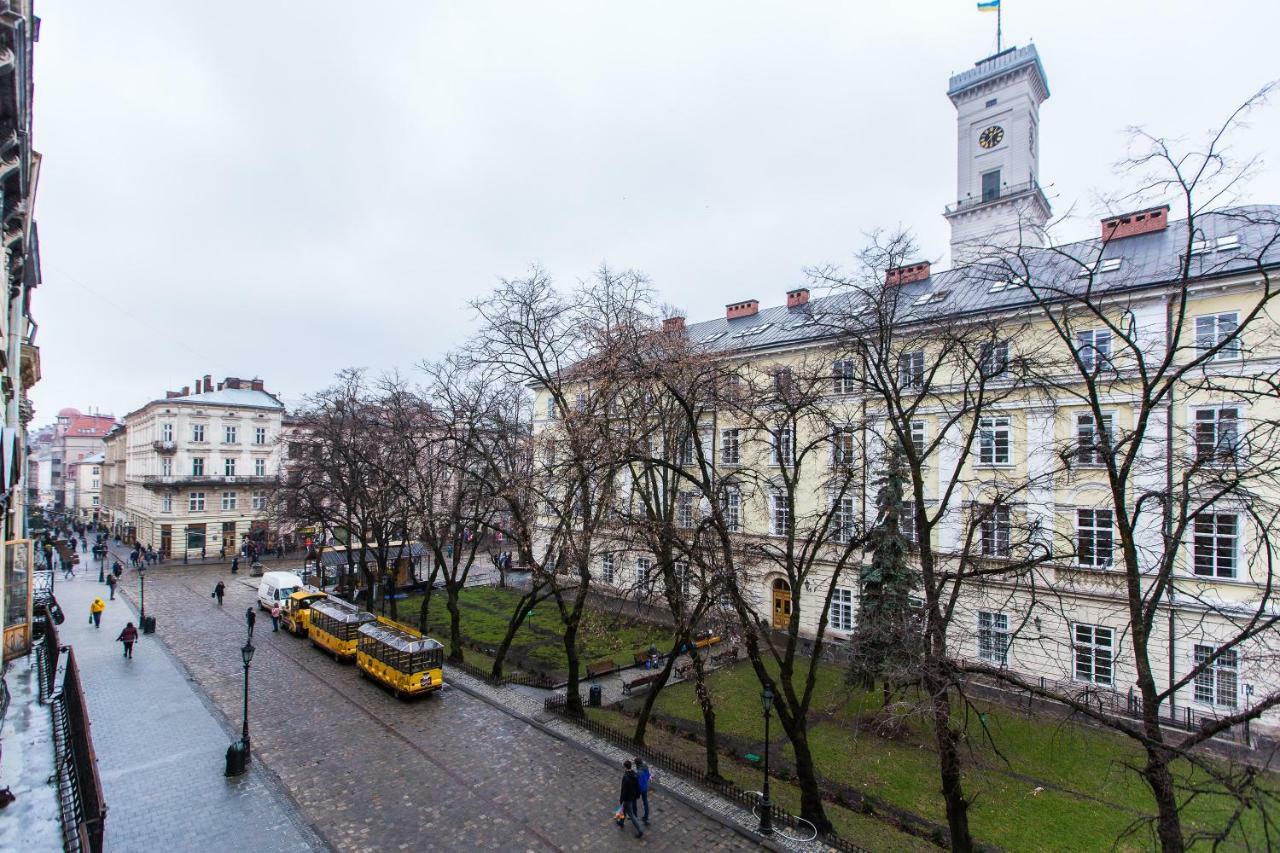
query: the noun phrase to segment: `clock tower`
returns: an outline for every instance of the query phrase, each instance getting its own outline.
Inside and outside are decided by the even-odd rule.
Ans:
[[[972,68],[950,78],[948,94],[957,111],[957,194],[943,214],[951,226],[952,264],[957,265],[1000,249],[1043,245],[1043,229],[1052,212],[1038,179],[1038,108],[1049,95],[1046,77],[1034,45],[1008,49],[982,60]]]

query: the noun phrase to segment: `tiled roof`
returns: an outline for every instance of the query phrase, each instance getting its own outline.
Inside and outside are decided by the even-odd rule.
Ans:
[[[1097,264],[1091,283],[1094,293],[1117,293],[1178,281],[1187,243],[1186,220],[1173,221],[1164,230],[1109,241],[1091,239],[1048,249],[1024,250],[1022,260],[1027,264],[1032,284],[1049,283],[1053,291],[1084,293],[1091,279],[1079,276],[1085,264]],[[1280,205],[1259,205],[1227,209],[1198,216],[1196,240],[1204,240],[1207,251],[1193,255],[1189,273],[1196,279],[1242,273],[1262,263],[1267,266],[1280,266]],[[832,334],[832,324],[823,324],[822,315],[847,315],[855,295],[838,292],[828,296],[812,298],[805,306],[789,309],[784,306],[762,309],[756,315],[729,320],[722,317],[688,325],[685,337],[714,351],[760,349],[819,340]],[[937,319],[1012,309],[1036,302],[1028,287],[998,286],[1005,264],[979,263],[936,273],[922,281],[899,285],[908,308],[903,321]],[[919,306],[914,303],[927,293],[944,294],[938,302]],[[1100,262],[1119,260],[1114,270]]]

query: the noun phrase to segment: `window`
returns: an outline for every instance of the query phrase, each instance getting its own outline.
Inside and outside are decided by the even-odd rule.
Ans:
[[[237,510],[237,492],[233,491],[227,491],[222,493],[221,507],[224,511]]]
[[[907,541],[911,543],[918,543],[919,539],[916,521],[916,514],[915,503],[911,501],[905,501],[900,506],[898,516],[899,534]]]
[[[266,459],[254,459],[254,476],[266,476]]]
[[[692,528],[694,525],[694,514],[695,494],[688,492],[681,492],[677,494],[676,521],[677,526],[685,528]]]
[[[205,508],[205,492],[191,492],[189,495],[189,505],[188,507],[190,512],[202,512]]]
[[[173,441],[173,423],[163,423],[161,426],[161,440],[165,442],[169,442]]]
[[[725,526],[729,532],[739,532],[741,525],[741,492],[736,488],[725,488],[722,497],[722,509]]]
[[[694,461],[693,442],[690,436],[686,435],[679,439],[676,464],[684,466],[689,466],[693,465]]]
[[[782,491],[776,491],[770,496],[772,505],[771,510],[772,534],[776,536],[786,536],[790,531],[792,522],[790,505],[786,493]]]
[[[773,433],[773,441],[771,449],[771,465],[780,466],[785,462],[794,464],[795,460],[795,451],[793,430],[791,426],[778,426]]]
[[[586,410],[587,398],[586,394],[582,392],[575,393],[574,408],[575,412],[583,412]]]
[[[988,377],[998,376],[1007,370],[1009,362],[1009,344],[1006,340],[982,344],[980,356],[980,371],[983,376]]]
[[[193,457],[192,462],[192,472],[193,476],[203,476],[204,472],[204,458],[200,457]]]
[[[1007,652],[1009,644],[1008,619],[1007,614],[995,612],[978,611],[978,646],[980,659],[1002,666],[1007,666]]]
[[[1074,675],[1077,680],[1100,685],[1113,685],[1114,631],[1106,627],[1082,624],[1075,624],[1074,629]]]
[[[1213,360],[1222,360],[1237,359],[1241,357],[1240,339],[1237,335],[1238,325],[1238,313],[1234,311],[1196,317],[1196,347],[1202,355],[1221,346],[1213,356]]]
[[[831,537],[833,542],[840,543],[848,543],[853,536],[856,517],[856,503],[853,495],[845,494],[840,496],[835,496],[832,500]]]
[[[1076,431],[1077,435],[1076,460],[1081,464],[1090,465],[1102,464],[1113,443],[1113,413],[1103,413],[1100,424],[1091,413],[1081,413],[1077,415]]]
[[[925,306],[933,304],[939,304],[946,300],[949,295],[949,289],[941,289],[924,293],[915,300],[914,306]]]
[[[1081,363],[1085,371],[1091,374],[1109,365],[1111,353],[1111,330],[1087,330],[1076,333],[1077,351]]]
[[[999,198],[1001,186],[1001,171],[998,169],[982,173],[981,182],[982,201],[990,201]]]
[[[172,495],[166,494],[161,497],[161,512],[169,513],[173,511],[173,502]]]
[[[688,562],[683,560],[673,562],[673,579],[677,589],[683,599],[687,600],[690,593],[690,575]]]
[[[224,458],[224,476],[235,476],[237,459],[228,457],[229,458]]]
[[[833,433],[832,442],[832,463],[837,466],[849,466],[854,464],[856,448],[855,433],[852,427],[836,427]]]
[[[1011,520],[1009,507],[1004,506],[987,507],[980,523],[980,539],[981,555],[991,557],[1001,557],[1008,556],[1010,552]]]
[[[172,459],[168,457],[163,457],[161,460],[161,474],[164,476],[168,476],[172,475]]]
[[[1197,461],[1211,463],[1216,461],[1229,462],[1234,458],[1239,448],[1238,419],[1239,412],[1237,406],[1200,409],[1195,412],[1195,440]]]
[[[740,463],[740,431],[736,429],[723,429],[721,433],[721,463],[735,465]]]
[[[100,480],[95,478],[91,482],[91,489],[96,490],[100,489]]]
[[[224,427],[224,443],[233,444],[237,442],[237,427],[233,425],[228,425]]]
[[[925,452],[926,442],[926,426],[924,421],[912,421],[910,424],[910,440],[914,447],[918,457],[923,457]]]
[[[838,394],[850,394],[855,392],[855,384],[854,361],[841,359],[833,362],[833,393]]]
[[[1194,573],[1199,576],[1221,578],[1235,578],[1237,573],[1238,516],[1227,513],[1202,513],[1196,515],[1194,521]]]
[[[92,506],[96,507],[100,505],[100,500],[99,496],[95,495],[91,497],[91,502]]]
[[[601,576],[604,583],[612,585],[615,581],[615,566],[614,555],[611,553],[605,553],[601,559]]]
[[[1213,646],[1196,644],[1194,648],[1195,665],[1202,668],[1195,677],[1194,695],[1197,702],[1236,709],[1238,701],[1238,658],[1235,650],[1221,651],[1216,658],[1212,658],[1216,650]]]
[[[252,509],[257,510],[262,510],[266,508],[266,493],[262,491],[256,491],[252,493],[251,500]]]
[[[1110,568],[1113,562],[1113,511],[1109,509],[1077,509],[1077,561],[1080,565],[1095,568]]]
[[[788,393],[791,389],[793,381],[793,370],[788,367],[774,369],[773,376],[775,388],[778,393],[784,395]]]
[[[854,591],[848,588],[836,587],[833,592],[827,620],[832,630],[850,632],[854,630],[854,613],[853,609]]]
[[[267,429],[264,427],[255,427],[254,439],[254,443],[258,445],[266,445]]]
[[[980,418],[979,427],[979,462],[984,465],[1005,465],[1010,464],[1011,433],[1010,418],[1006,417]]]
[[[643,586],[648,584],[651,565],[651,560],[648,558],[637,558],[636,571],[637,584]]]
[[[899,356],[898,366],[899,370],[899,385],[904,388],[913,387],[919,387],[923,386],[924,370],[924,351],[915,351],[914,352],[904,353]]]
[[[556,405],[554,395],[549,394],[545,402],[545,418],[548,420],[554,420],[556,415]]]
[[[203,424],[192,424],[192,442],[203,442],[205,439],[205,428]]]

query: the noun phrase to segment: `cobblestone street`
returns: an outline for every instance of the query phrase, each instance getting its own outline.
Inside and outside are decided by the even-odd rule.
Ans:
[[[686,851],[754,849],[757,845],[699,811],[662,793],[651,794],[652,824],[642,840],[619,831],[611,822],[621,771],[582,749],[561,741],[456,688],[406,704],[361,678],[354,666],[338,664],[302,639],[271,631],[269,618],[261,613],[254,638],[258,649],[251,670],[250,725],[255,763],[265,764],[299,805],[307,822],[336,849],[355,851],[407,849],[589,850],[642,848]],[[239,722],[243,680],[239,651],[244,635],[244,610],[255,601],[255,579],[230,575],[226,568],[164,566],[147,572],[146,611],[158,619],[158,635],[227,718]],[[138,597],[137,573],[126,569],[123,586],[130,600]],[[227,583],[226,603],[220,608],[209,595],[218,578]]]

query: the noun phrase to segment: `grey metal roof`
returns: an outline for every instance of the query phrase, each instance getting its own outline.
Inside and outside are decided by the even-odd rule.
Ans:
[[[1010,48],[978,61],[973,68],[959,73],[950,77],[947,95],[952,96],[987,80],[1010,72],[1027,65],[1034,65],[1039,73],[1040,79],[1044,87],[1044,95],[1048,97],[1048,87],[1046,75],[1034,44],[1029,44],[1023,47]]]
[[[1039,299],[1083,293],[1091,286],[1094,294],[1120,293],[1179,280],[1188,242],[1186,220],[1177,220],[1158,232],[1111,240],[1091,239],[1047,249],[1025,250],[1013,261],[1024,264]],[[832,335],[835,322],[822,323],[823,315],[848,315],[856,295],[838,292],[828,296],[812,298],[806,305],[791,310],[784,306],[762,309],[756,315],[728,320],[723,317],[687,325],[685,334],[690,343],[701,343],[712,351],[754,350],[818,340]],[[994,285],[1009,279],[1007,262],[994,260],[934,273],[924,281],[898,285],[907,309],[901,318],[905,322],[953,318],[1034,304],[1037,298],[1027,287]],[[1261,263],[1269,267],[1280,265],[1280,205],[1253,205],[1226,209],[1197,216],[1195,240],[1204,240],[1210,249],[1191,258],[1191,277],[1208,278],[1249,271]],[[913,303],[925,293],[947,293],[939,303],[919,307]],[[1093,278],[1079,276],[1088,264],[1094,265]],[[1120,265],[1110,272],[1101,262],[1118,260]],[[1219,240],[1229,243],[1234,236],[1236,248],[1218,248]]]
[[[398,546],[390,546],[388,556],[395,558],[408,557],[412,559],[420,558],[428,552],[426,548],[421,542],[414,542],[402,548]],[[321,558],[326,567],[336,567],[348,565],[347,556],[348,551],[344,548],[337,550],[326,549],[323,553]],[[365,560],[371,564],[374,560],[373,551],[369,549],[360,549],[352,552],[354,564],[359,564],[363,555],[367,554]]]
[[[284,409],[283,404],[273,395],[264,391],[245,389],[222,388],[224,389],[155,401],[164,403],[175,402],[188,402],[212,405],[224,405],[242,407]]]

